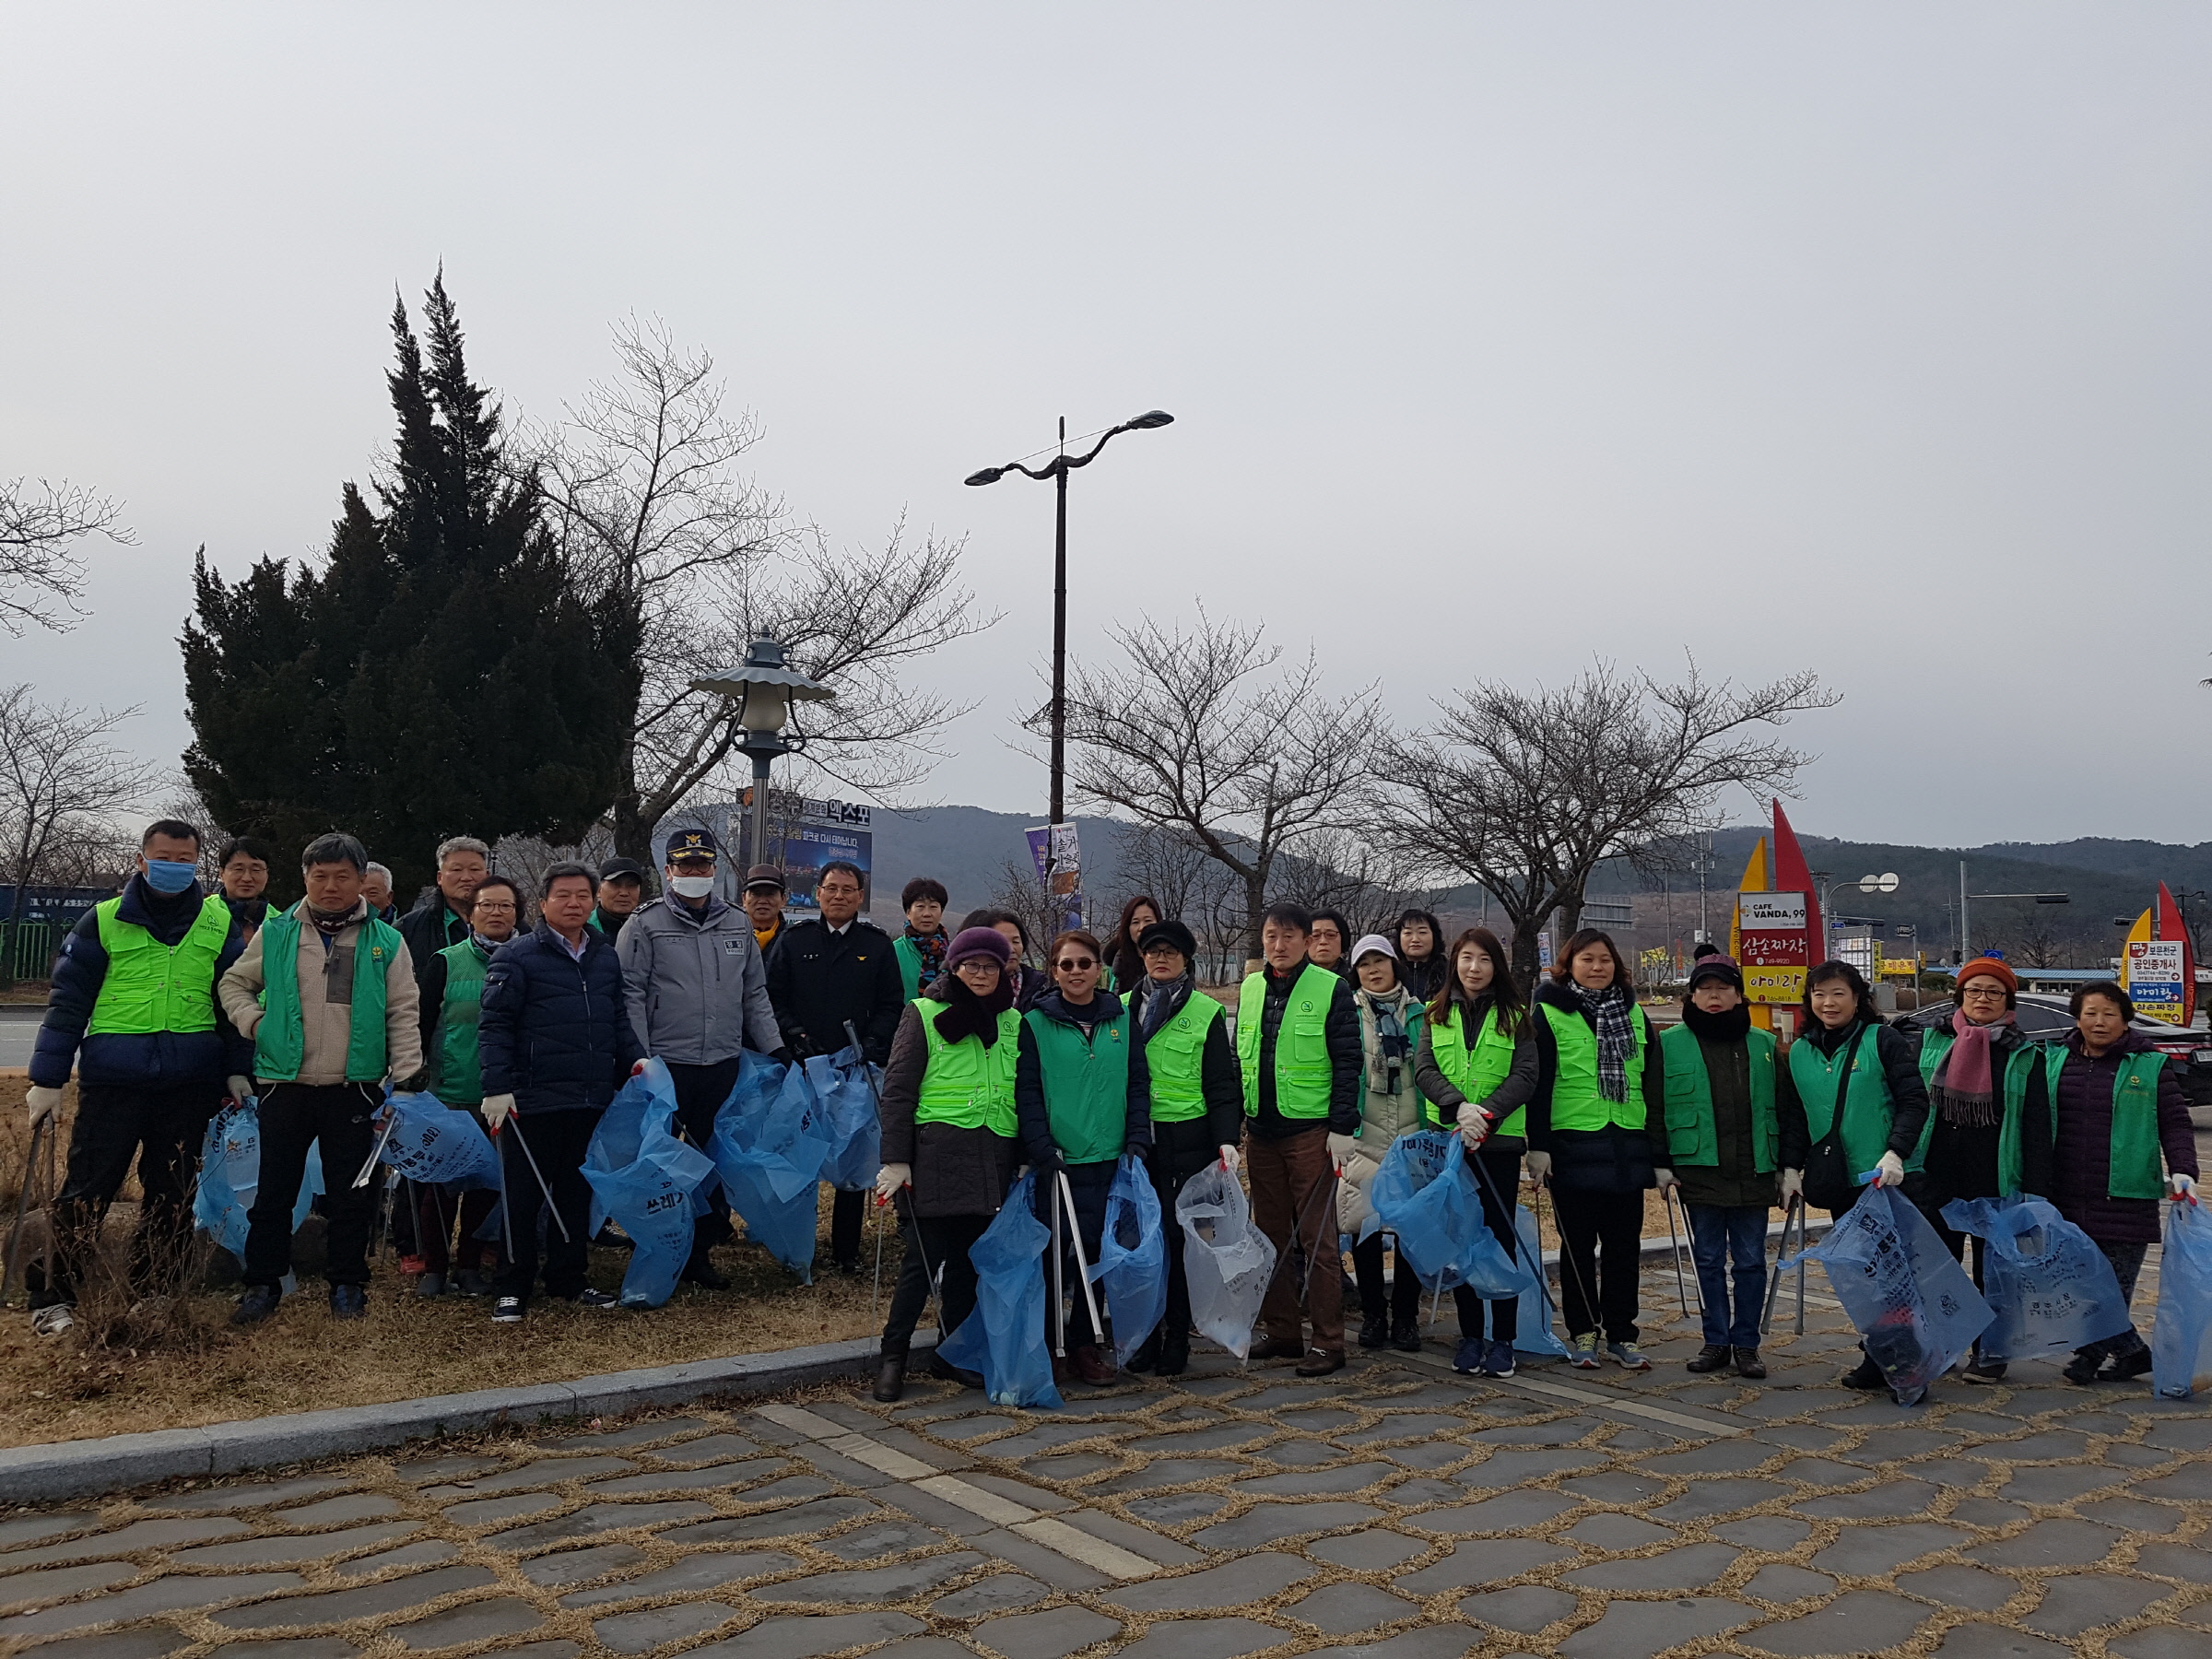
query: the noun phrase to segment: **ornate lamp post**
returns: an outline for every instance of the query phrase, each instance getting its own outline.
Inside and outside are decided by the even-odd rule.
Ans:
[[[833,700],[835,691],[786,665],[782,644],[764,637],[751,641],[744,663],[731,671],[693,679],[691,687],[735,701],[743,740],[735,746],[754,762],[751,820],[752,863],[765,863],[768,786],[771,763],[781,756],[805,747],[804,735],[784,733],[793,702]]]

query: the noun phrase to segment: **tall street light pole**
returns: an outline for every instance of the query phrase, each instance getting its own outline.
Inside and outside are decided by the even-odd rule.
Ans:
[[[1059,418],[1059,454],[1042,469],[1032,468],[1020,460],[975,472],[963,481],[975,488],[994,483],[1011,471],[1040,481],[1053,480],[1056,493],[1050,759],[1050,809],[1048,822],[1047,875],[1051,874],[1051,828],[1065,823],[1065,799],[1066,593],[1066,512],[1068,474],[1089,464],[1113,437],[1124,431],[1156,429],[1172,423],[1173,416],[1157,408],[1105,430],[1088,453],[1070,456],[1065,450],[1065,419]]]

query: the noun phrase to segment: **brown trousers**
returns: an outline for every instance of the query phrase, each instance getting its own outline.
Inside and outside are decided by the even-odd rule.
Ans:
[[[1305,1317],[1312,1323],[1312,1347],[1341,1354],[1345,1347],[1336,1207],[1329,1195],[1333,1176],[1325,1124],[1278,1140],[1248,1135],[1245,1156],[1255,1223],[1275,1245],[1278,1254],[1277,1269],[1262,1308],[1260,1324],[1268,1340],[1297,1342],[1301,1339],[1300,1265],[1289,1259],[1294,1225],[1304,1252]]]

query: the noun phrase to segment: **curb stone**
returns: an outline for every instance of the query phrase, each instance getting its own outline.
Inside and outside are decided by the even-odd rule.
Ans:
[[[714,1396],[770,1394],[857,1375],[878,1352],[877,1338],[868,1337],[771,1352],[688,1362],[524,1387],[497,1389],[208,1425],[0,1450],[0,1490],[12,1504],[100,1496],[179,1477],[205,1477],[397,1447],[412,1440],[510,1424],[529,1425],[554,1419],[614,1415]],[[935,1337],[919,1333],[912,1345],[914,1358],[927,1355]]]

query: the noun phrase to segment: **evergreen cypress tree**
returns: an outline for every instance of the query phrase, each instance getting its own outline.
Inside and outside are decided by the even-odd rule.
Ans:
[[[401,302],[394,306],[394,366],[386,379],[398,426],[391,468],[376,486],[379,512],[348,482],[323,566],[294,571],[265,558],[232,585],[197,561],[194,612],[182,639],[194,743],[183,757],[186,771],[226,829],[268,835],[288,850],[326,828],[349,829],[396,873],[404,895],[429,877],[436,841],[450,834],[538,834],[558,841],[576,840],[611,802],[636,691],[636,627],[616,605],[583,600],[546,527],[537,482],[507,465],[499,408],[467,375],[462,329],[441,275],[425,299],[427,358]]]

